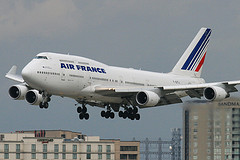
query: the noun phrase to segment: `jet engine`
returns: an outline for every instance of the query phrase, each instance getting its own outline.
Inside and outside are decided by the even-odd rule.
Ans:
[[[211,86],[213,87],[208,87],[204,89],[203,94],[205,98],[206,99],[210,101],[218,100],[222,100],[229,97],[230,96],[225,89],[222,88],[217,86]]]
[[[10,97],[11,97],[16,100],[23,100],[28,90],[28,88],[24,85],[14,85],[10,87],[8,92],[9,92]]]
[[[160,99],[159,95],[154,92],[150,91],[141,91],[137,93],[136,97],[136,101],[138,105],[143,106],[154,106],[158,104],[156,103],[158,103]]]
[[[43,99],[43,98],[41,94],[40,95],[38,90],[30,90],[26,93],[26,97],[25,97],[27,102],[32,105],[39,105],[41,101],[42,103]]]

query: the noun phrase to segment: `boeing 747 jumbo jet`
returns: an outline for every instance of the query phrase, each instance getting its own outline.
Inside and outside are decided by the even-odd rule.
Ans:
[[[9,95],[16,100],[21,100],[25,99],[30,105],[39,105],[40,108],[48,108],[48,104],[52,95],[74,98],[77,102],[77,110],[80,119],[89,119],[89,115],[87,111],[86,105],[95,106],[106,109],[101,112],[101,116],[107,118],[114,118],[115,115],[113,111],[118,112],[119,117],[139,120],[140,116],[137,109],[173,104],[182,102],[181,98],[187,96],[199,98],[204,97],[209,101],[222,100],[230,96],[230,92],[237,92],[235,86],[240,84],[240,81],[231,81],[210,83],[206,83],[201,77],[202,67],[204,62],[211,33],[211,29],[205,28],[201,28],[180,59],[170,73],[159,73],[118,67],[110,66],[84,57],[46,52],[37,54],[35,58],[22,69],[21,76],[16,74],[17,67],[13,66],[5,77],[21,83],[16,85],[11,86],[9,90]]]

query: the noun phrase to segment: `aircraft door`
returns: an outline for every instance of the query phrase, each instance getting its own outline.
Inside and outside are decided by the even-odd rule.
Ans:
[[[61,73],[61,81],[65,81],[66,79],[66,74],[63,70]]]

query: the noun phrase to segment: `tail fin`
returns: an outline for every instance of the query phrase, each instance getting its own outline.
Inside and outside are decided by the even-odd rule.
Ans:
[[[202,70],[202,66],[204,62],[211,33],[211,29],[207,28],[201,28],[186,50],[173,69],[171,73],[179,75],[184,75],[194,77],[198,77],[198,79],[201,75]]]

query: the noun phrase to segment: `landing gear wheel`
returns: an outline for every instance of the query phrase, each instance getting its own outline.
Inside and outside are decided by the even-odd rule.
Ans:
[[[84,116],[87,121],[89,118],[89,114],[87,113],[86,112]]]
[[[136,120],[140,120],[140,114],[136,114],[135,116]]]
[[[84,118],[84,114],[82,113],[79,114],[79,119],[83,120],[82,119]]]
[[[45,103],[43,103],[44,108],[47,109],[49,105],[47,102]]]
[[[129,114],[128,117],[129,119],[134,120],[134,115],[133,114]]]
[[[42,109],[44,107],[43,102],[40,102],[39,107]]]
[[[101,111],[101,117],[105,117],[106,113],[105,111]]]
[[[112,120],[115,116],[116,115],[112,112],[110,112],[110,117]]]
[[[105,115],[105,117],[107,120],[110,116],[110,111],[107,111]]]
[[[123,117],[123,113],[124,115],[123,111],[119,111],[119,114],[118,112],[119,117]]]
[[[133,108],[133,113],[136,114],[138,113],[138,108],[136,107]]]
[[[132,108],[128,108],[127,110],[130,114],[134,111],[133,110]]]
[[[82,108],[80,107],[78,107],[77,110],[78,113],[81,113],[82,112]]]
[[[51,100],[51,98],[49,96],[47,99],[47,102],[50,102]]]
[[[126,111],[125,111],[124,110],[122,118],[123,117],[125,120],[128,116],[128,112]]]

